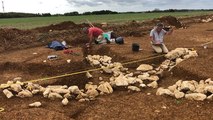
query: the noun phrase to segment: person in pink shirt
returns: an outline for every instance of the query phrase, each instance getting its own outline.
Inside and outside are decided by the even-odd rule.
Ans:
[[[102,37],[103,31],[102,29],[95,27],[91,27],[89,28],[84,28],[83,31],[87,34],[88,34],[89,39],[89,43],[87,45],[89,48],[91,46],[93,41],[94,41],[100,37]]]

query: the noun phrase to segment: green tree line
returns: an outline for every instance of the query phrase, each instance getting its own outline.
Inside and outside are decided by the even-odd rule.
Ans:
[[[20,13],[14,12],[0,13],[0,18],[15,18],[32,17],[39,17],[56,16],[72,16],[89,15],[96,15],[113,14],[118,14],[135,13],[151,13],[168,12],[181,12],[198,11],[213,11],[213,9],[198,9],[194,10],[186,9],[174,9],[162,10],[155,8],[157,9],[151,10],[153,11],[137,12],[119,12],[107,10],[103,10],[97,11],[88,12],[80,13],[76,11],[64,13],[65,14],[53,14],[53,15],[49,13],[44,13],[40,14],[40,13],[35,14],[31,13]]]

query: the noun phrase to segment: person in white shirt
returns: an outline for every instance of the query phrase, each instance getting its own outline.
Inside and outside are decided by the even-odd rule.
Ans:
[[[166,34],[170,35],[173,31],[173,29],[170,29],[168,32],[163,29],[164,25],[162,23],[158,23],[155,28],[151,30],[150,35],[152,48],[153,48],[155,52],[160,53],[168,53],[168,50],[164,43],[164,39],[163,41],[164,35],[168,35]]]

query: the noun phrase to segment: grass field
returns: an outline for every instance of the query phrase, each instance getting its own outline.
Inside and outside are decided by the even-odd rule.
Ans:
[[[72,21],[76,23],[79,23],[86,22],[85,19],[87,19],[94,23],[108,22],[109,23],[120,23],[129,21],[134,20],[140,21],[147,20],[160,17],[161,16],[171,15],[173,16],[180,17],[184,17],[202,15],[209,14],[213,14],[213,11],[193,11],[191,12],[175,12],[171,13],[167,12],[163,13],[141,13],[123,14],[105,15],[93,15],[75,16],[60,16],[44,17],[40,17],[22,18],[16,18],[4,19],[0,19],[0,27],[14,27],[20,29],[29,29],[58,23],[65,21]]]

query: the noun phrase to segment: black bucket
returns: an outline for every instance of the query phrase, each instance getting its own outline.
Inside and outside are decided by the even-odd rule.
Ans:
[[[140,45],[136,43],[133,43],[132,46],[132,51],[137,52],[139,51],[140,47]]]

